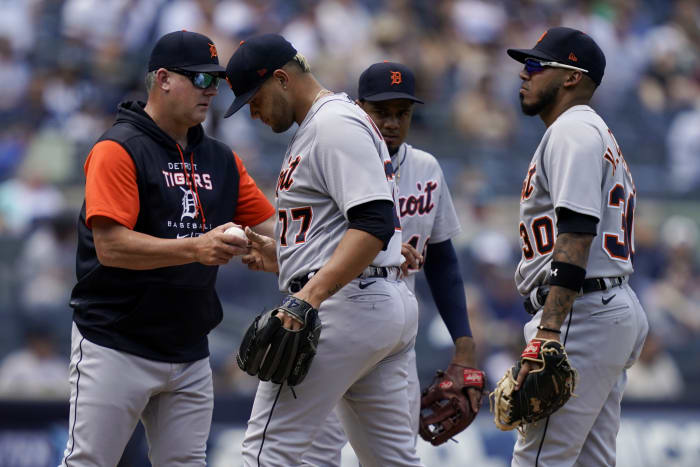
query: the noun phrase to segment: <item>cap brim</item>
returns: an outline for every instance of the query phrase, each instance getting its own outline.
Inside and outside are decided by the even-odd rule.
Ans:
[[[215,73],[225,78],[226,69],[220,65],[214,64],[203,64],[199,65],[195,65],[178,67],[183,70],[196,72]]]
[[[372,102],[383,101],[394,99],[407,99],[417,103],[424,104],[424,102],[416,97],[406,93],[396,92],[383,92],[385,93],[380,93],[369,96],[362,97],[361,100],[370,101]]]
[[[525,59],[530,58],[534,58],[544,60],[557,61],[557,59],[539,50],[533,49],[507,49],[507,54],[512,58],[520,63],[524,63]]]
[[[262,84],[261,83],[250,90],[238,96],[236,96],[233,102],[228,109],[224,115],[224,119],[232,115],[236,112],[242,107],[249,102],[252,97],[258,90]]]

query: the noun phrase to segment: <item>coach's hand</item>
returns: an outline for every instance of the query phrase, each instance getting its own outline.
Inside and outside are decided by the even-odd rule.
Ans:
[[[229,235],[224,234],[224,230],[235,225],[231,222],[228,223],[218,226],[205,234],[193,238],[195,245],[195,253],[196,261],[206,265],[222,265],[227,263],[234,256],[246,254],[248,251],[248,246],[246,240]]]
[[[272,238],[256,233],[246,226],[245,232],[250,242],[250,248],[247,254],[242,257],[242,262],[247,265],[249,269],[254,270],[272,272],[276,273],[279,272],[276,254],[276,249],[275,242]]]

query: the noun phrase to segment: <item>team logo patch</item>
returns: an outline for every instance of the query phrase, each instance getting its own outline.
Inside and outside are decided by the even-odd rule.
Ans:
[[[542,344],[542,341],[536,340],[532,340],[527,346],[524,350],[522,354],[522,358],[529,358],[534,359],[539,357],[540,352],[540,348]]]
[[[211,58],[219,57],[218,56],[217,50],[215,44],[211,43],[208,43],[209,47],[209,51]]]
[[[483,381],[482,373],[481,372],[468,369],[464,369],[464,384],[475,385],[481,385]]]
[[[391,85],[401,84],[402,82],[402,75],[400,71],[390,71]]]
[[[568,59],[575,62],[578,62],[578,58],[576,56],[573,52],[570,52]]]

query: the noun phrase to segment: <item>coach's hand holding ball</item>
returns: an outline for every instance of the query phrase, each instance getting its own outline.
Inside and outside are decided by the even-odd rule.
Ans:
[[[196,261],[206,265],[222,265],[228,263],[232,257],[248,254],[249,248],[249,243],[244,233],[242,237],[236,231],[242,231],[242,229],[231,222],[219,226],[204,234],[187,240],[193,242]]]
[[[248,240],[244,230],[240,227],[236,225],[232,225],[234,226],[227,228],[224,232],[225,234],[234,236],[235,237],[239,238],[245,241],[247,245]]]
[[[248,239],[245,232],[241,226],[234,224],[228,223],[224,225],[225,229],[223,232],[224,236],[223,238],[224,242],[236,248],[236,252],[232,256],[240,256],[249,253],[251,243]]]

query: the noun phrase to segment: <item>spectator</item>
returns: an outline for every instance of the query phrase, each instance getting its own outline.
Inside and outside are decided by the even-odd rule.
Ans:
[[[71,289],[75,283],[75,247],[77,240],[76,222],[75,221],[76,213],[71,211],[57,213],[46,219],[41,219],[37,228],[28,236],[23,249],[17,261],[16,270],[21,278],[20,282],[21,286],[20,301],[22,309],[31,314],[46,311],[59,311],[64,317],[66,311]],[[60,315],[56,313],[47,317],[56,320]]]
[[[700,187],[700,74],[694,82],[696,99],[694,106],[688,110],[677,115],[671,123],[667,136],[668,162],[670,167],[669,176],[669,185],[676,193],[687,193]]]
[[[684,383],[682,375],[677,365],[671,356],[665,349],[662,340],[656,335],[649,333],[638,360],[627,372],[627,384],[624,394],[624,400],[676,400],[684,393]]]
[[[53,337],[46,326],[39,324],[29,324],[25,332],[25,346],[7,355],[0,364],[0,397],[22,399],[56,399],[67,400],[69,393],[69,387],[67,378],[68,368],[68,360],[62,356],[64,352],[58,353]]]
[[[697,262],[695,256],[698,243],[698,228],[694,221],[682,216],[672,216],[665,221],[661,230],[661,238],[664,243],[667,260],[665,269],[659,281],[649,287],[642,297],[648,314],[650,325],[664,342],[675,347],[687,344],[700,337],[700,281]]]

